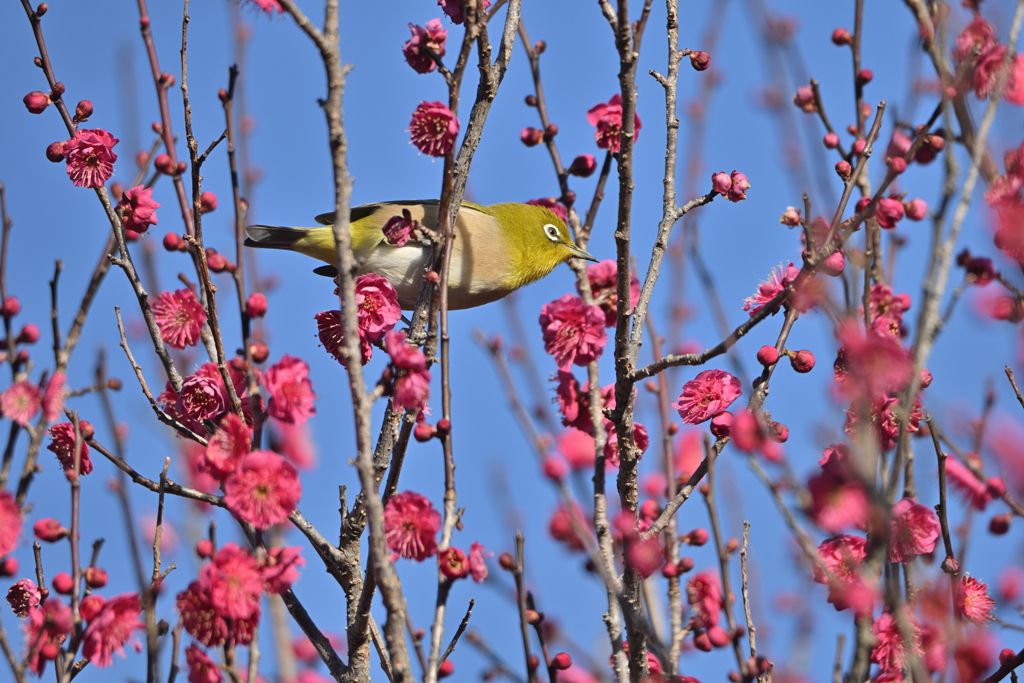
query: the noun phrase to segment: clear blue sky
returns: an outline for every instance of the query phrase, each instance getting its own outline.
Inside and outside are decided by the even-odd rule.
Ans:
[[[761,2],[736,0],[727,5],[723,35],[711,54],[713,70],[699,75],[684,62],[680,76],[681,161],[687,153],[688,106],[711,73],[718,76],[703,142],[704,158],[693,185],[705,193],[712,171],[742,169],[752,186],[744,203],[715,202],[697,212],[703,257],[712,270],[731,327],[746,319],[741,304],[773,266],[799,257],[799,238],[777,219],[807,188],[824,213],[841,187],[820,147],[821,126],[788,105],[792,83],[781,92],[790,130],[759,104],[783,62],[767,58],[756,27]],[[511,549],[516,526],[524,530],[530,585],[543,609],[600,661],[607,656],[603,588],[545,533],[556,499],[509,410],[488,357],[471,338],[475,329],[509,336],[507,309],[496,304],[452,315],[453,399],[459,504],[467,508],[458,546],[478,540],[497,552]],[[65,133],[53,109],[34,117],[20,103],[26,92],[45,88],[28,22],[17,2],[0,5],[1,130],[5,131],[0,170],[14,223],[7,287],[25,306],[18,322],[36,322],[45,333],[34,355],[47,366],[49,282],[55,258],[63,259],[60,320],[65,330],[109,229],[92,192],[70,186],[62,165],[48,163],[42,151]],[[423,24],[441,13],[431,0],[343,4],[343,59],[353,63],[344,101],[355,203],[437,196],[443,164],[421,155],[408,141],[408,117],[421,100],[445,100],[446,89],[439,75],[416,75],[401,58],[409,22]],[[249,222],[302,225],[334,204],[324,119],[316,101],[326,92],[319,54],[289,18],[267,19],[242,11],[252,36],[243,77],[254,122],[250,157],[263,176],[253,195]],[[719,464],[725,535],[740,536],[743,518],[752,520],[752,591],[760,650],[814,679],[828,675],[837,632],[853,632],[846,615],[837,616],[795,561],[795,546],[763,488],[728,448]],[[108,129],[121,140],[116,178],[129,183],[135,151],[150,144],[158,109],[132,3],[87,4],[56,1],[43,21],[49,52],[70,104],[88,98],[96,109],[89,125]],[[277,277],[265,328],[273,360],[286,353],[307,359],[319,399],[314,424],[320,467],[303,475],[302,510],[330,539],[337,529],[337,485],[357,490],[348,392],[343,371],[318,345],[313,314],[337,306],[330,282],[312,273],[313,263],[294,254],[260,253],[260,269]],[[613,37],[595,3],[525,0],[523,14],[531,39],[548,42],[541,64],[548,104],[564,162],[581,153],[599,154],[584,113],[618,91]],[[1005,363],[1018,368],[1019,329],[980,321],[965,298],[933,353],[928,406],[953,426],[978,413],[987,379],[995,380],[1000,414],[1021,418],[1001,373]],[[528,149],[519,142],[520,128],[539,125],[535,112],[522,101],[533,90],[525,55],[518,45],[473,166],[466,196],[483,204],[557,195],[557,183],[544,147]],[[130,427],[128,456],[140,471],[156,479],[165,456],[177,457],[169,431],[155,422],[118,347],[113,307],[122,305],[129,323],[138,317],[126,278],[114,269],[97,298],[69,374],[72,388],[91,384],[96,352],[105,349],[111,374],[126,382],[115,400],[118,417]],[[819,367],[803,376],[779,367],[766,408],[791,429],[787,450],[793,470],[805,476],[842,427],[842,408],[827,399],[835,344],[827,316],[812,312],[797,323],[789,346],[814,350]],[[637,144],[633,231],[636,256],[643,272],[661,213],[664,131],[663,90],[646,71],[665,69],[664,6],[654,3],[638,71],[638,109],[644,125]],[[829,42],[833,27],[852,27],[853,3],[774,0],[770,11],[797,19],[796,43],[784,63],[818,79],[833,123],[844,128],[853,112],[849,54]],[[909,112],[908,93],[916,63],[928,73],[915,44],[916,25],[901,3],[866,2],[863,65],[875,72],[865,96],[872,105],[886,97],[891,113],[921,123],[935,104],[927,95]],[[191,5],[189,72],[195,131],[202,147],[224,128],[217,89],[226,86],[228,67],[234,60],[229,0]],[[484,586],[461,581],[451,592],[448,633],[453,632],[469,598],[478,599],[471,624],[515,667],[522,661],[508,578],[492,564],[495,581]],[[83,483],[83,546],[106,536],[101,559],[114,587],[133,587],[117,503],[105,485],[115,469],[97,456],[95,472]],[[675,292],[670,277],[663,278],[652,303],[664,332],[669,307],[683,299],[694,314],[683,335],[703,348],[718,342],[707,299],[690,272]],[[307,566],[295,589],[322,630],[344,631],[344,598],[308,548]],[[516,301],[543,381],[556,368],[543,351],[536,319],[541,305],[575,288],[565,267],[521,292]],[[987,515],[977,515],[966,569],[990,581],[1009,558],[1019,558],[1019,528],[997,543],[987,534]],[[221,208],[204,219],[208,244],[228,253],[231,243],[230,183],[223,146],[204,167],[205,187],[221,196]],[[903,221],[897,233],[907,240],[894,283],[917,303],[931,224]],[[415,488],[440,506],[444,487],[440,447],[412,443],[401,488]],[[206,523],[185,504],[174,502],[167,513],[182,539],[169,585],[175,593],[197,574],[190,546]],[[153,2],[153,28],[162,68],[180,77],[180,4]],[[434,601],[434,565],[402,562],[399,567],[414,623],[428,629]],[[69,517],[69,488],[47,452],[31,497],[37,516]],[[775,597],[788,590],[812,597],[812,641],[794,649],[797,619],[776,607]],[[728,650],[684,656],[684,673],[718,681],[736,664]],[[683,3],[679,45],[698,49],[714,2]],[[931,203],[937,199],[941,170],[938,163],[906,173],[899,186]],[[160,224],[144,239],[156,245],[167,230],[183,231],[171,183],[159,182]],[[600,258],[613,258],[614,177],[589,250]],[[991,139],[996,158],[1021,141],[1019,108],[1002,112]],[[993,254],[984,208],[969,217],[962,241],[978,253]],[[775,341],[781,317],[764,323],[738,346],[748,373],[760,345]],[[787,148],[814,149],[813,186],[800,184],[784,163]],[[144,656],[132,654],[110,671],[85,670],[82,682],[143,676]],[[930,445],[916,442],[923,503],[937,503]],[[157,249],[160,287],[174,288],[187,259]],[[464,643],[454,655],[459,680],[469,680],[485,667],[480,655]],[[111,442],[94,397],[72,400],[70,404],[94,424],[101,442]],[[984,7],[1005,41],[1012,2],[993,0]],[[679,514],[682,530],[708,524],[703,503],[695,498]],[[70,567],[63,546],[45,547],[47,575]],[[641,390],[637,418],[656,429],[652,395]],[[140,515],[155,510],[156,496],[133,488],[131,501]],[[136,338],[151,386],[160,386],[159,367]],[[184,138],[180,92],[170,90],[175,131]],[[597,177],[572,183],[582,204],[588,203]],[[709,545],[692,553],[699,569],[717,566]],[[230,314],[224,328],[230,350],[238,344],[237,321]],[[463,124],[476,86],[471,65],[464,94]],[[28,538],[16,554],[27,573],[32,557]],[[230,518],[219,516],[222,540],[236,536]],[[4,609],[3,624],[18,642],[17,621]],[[378,356],[366,369],[372,382],[385,366]],[[956,2],[950,23],[960,27],[968,19]],[[653,447],[640,467],[655,470],[658,452]],[[159,614],[173,624],[172,601],[164,599]],[[692,372],[673,374],[673,396]],[[267,674],[274,672],[270,642],[264,642]],[[322,14],[318,2],[302,2],[314,20]],[[679,189],[690,186],[686,165],[680,162]],[[451,47],[462,32],[445,19]],[[523,371],[515,369],[522,392],[530,395]],[[1019,641],[992,629],[1007,647]],[[952,524],[960,523],[962,505],[955,503]],[[878,162],[871,173],[877,184],[883,170]],[[124,105],[134,92],[137,111]]]

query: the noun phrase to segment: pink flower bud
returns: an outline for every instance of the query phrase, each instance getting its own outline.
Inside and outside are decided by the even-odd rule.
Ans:
[[[261,293],[255,292],[250,294],[246,301],[246,313],[252,318],[262,318],[267,312],[268,307],[266,297]]]
[[[640,510],[640,514],[643,519],[650,521],[656,519],[661,512],[661,507],[657,500],[649,499],[642,504]]]
[[[661,572],[664,578],[670,579],[679,576],[679,570],[677,565],[670,562],[667,562],[662,568]]]
[[[713,174],[712,179],[712,190],[727,197],[732,185],[732,181],[730,176],[724,172],[718,172]]]
[[[108,577],[107,571],[99,567],[92,566],[85,569],[84,574],[87,585],[93,589],[97,589],[102,588],[107,585]]]
[[[176,173],[179,175],[183,174],[187,168],[187,163],[184,161],[179,161],[176,168]]]
[[[841,251],[832,254],[825,259],[819,267],[819,271],[825,274],[833,277],[837,277],[844,271],[845,265],[845,257]]]
[[[747,177],[742,173],[734,170],[731,175],[731,186],[727,198],[732,202],[738,202],[746,199],[746,192],[750,187]]]
[[[726,551],[731,554],[736,552],[740,546],[739,539],[732,537],[727,540],[726,545]]]
[[[265,362],[269,356],[269,348],[263,341],[255,341],[250,346],[250,352],[255,363],[259,364]]]
[[[858,132],[857,126],[854,124],[849,124],[846,129],[849,135],[856,136]]]
[[[680,574],[684,574],[690,571],[694,568],[695,564],[694,560],[690,557],[683,557],[677,562],[676,566]]]
[[[167,233],[163,239],[163,246],[166,251],[172,252],[178,250],[179,243],[183,242],[181,239],[176,233]]]
[[[538,103],[536,96],[532,94],[525,96],[525,105],[532,107],[536,107]]]
[[[694,639],[694,646],[699,650],[706,652],[711,652],[712,646],[707,633],[702,631],[695,634]]]
[[[788,439],[789,434],[788,427],[782,423],[776,422],[771,422],[768,431],[768,435],[771,440],[777,443],[785,443]]]
[[[922,221],[927,215],[928,206],[926,202],[920,198],[916,198],[904,204],[905,214],[908,219],[915,221]]]
[[[425,421],[417,424],[413,431],[414,438],[419,442],[426,442],[433,438],[436,432],[435,426]]]
[[[848,45],[852,43],[852,36],[848,30],[844,28],[838,28],[833,31],[831,41],[838,46]]]
[[[989,524],[989,531],[994,535],[1003,535],[1007,533],[1010,526],[1012,515],[1008,513],[993,516]]]
[[[0,313],[5,317],[12,317],[23,311],[22,310],[22,302],[18,301],[16,297],[10,296],[3,300],[3,304],[0,308]]]
[[[1006,493],[1006,485],[1002,478],[997,476],[991,476],[986,481],[986,489],[989,495],[993,498],[1002,498]]]
[[[829,149],[833,149],[837,148],[840,142],[839,136],[835,132],[830,132],[825,135],[823,139],[823,143],[825,147]]]
[[[440,437],[447,436],[451,431],[451,422],[447,419],[443,418],[437,421],[436,427],[437,433]]]
[[[880,198],[876,206],[875,217],[881,228],[890,230],[895,228],[898,221],[902,220],[905,214],[904,204],[896,196],[891,196],[886,198]]]
[[[710,432],[718,439],[729,437],[731,431],[731,427],[734,421],[734,417],[732,413],[727,410],[712,417],[710,425]]]
[[[566,670],[572,666],[572,658],[567,652],[561,652],[552,659],[551,665],[553,669],[560,670]]]
[[[446,659],[439,667],[437,673],[437,678],[442,679],[452,675],[455,669],[454,662],[450,659]]]
[[[703,71],[707,69],[710,63],[710,56],[707,52],[701,51],[690,52],[691,66],[697,71]]]
[[[140,150],[136,155],[135,160],[138,167],[142,167],[148,164],[150,156],[148,152],[144,150]]]
[[[774,346],[766,345],[761,347],[757,353],[757,359],[760,364],[764,366],[769,366],[775,364],[778,360],[779,354]]]
[[[736,413],[730,432],[733,444],[739,449],[746,452],[753,452],[764,440],[763,427],[759,418],[746,410]]]
[[[568,475],[568,466],[565,461],[558,457],[547,457],[543,463],[543,469],[545,476],[554,481],[562,481]]]
[[[40,540],[51,543],[58,541],[66,536],[68,532],[56,519],[50,518],[44,518],[35,522],[33,529],[34,535]]]
[[[222,272],[227,268],[227,259],[221,253],[214,253],[207,256],[208,265],[210,270],[217,273]]]
[[[157,170],[166,175],[174,175],[175,166],[168,154],[159,154],[154,160],[154,166]]]
[[[852,148],[851,148],[854,155],[858,155],[862,154],[866,146],[866,141],[863,139],[857,139],[853,144]]]
[[[940,152],[944,150],[945,144],[945,138],[941,135],[933,134],[925,137],[925,143],[936,152]]]
[[[17,337],[17,342],[25,344],[34,344],[40,339],[40,331],[37,325],[30,323],[23,326]]]
[[[1001,667],[1009,667],[1015,662],[1016,654],[1012,649],[1005,648],[999,652],[998,659]]]
[[[943,561],[941,565],[942,571],[946,573],[956,575],[959,571],[959,566],[958,561],[954,558],[950,557],[946,557]]]
[[[124,193],[124,187],[120,182],[116,181],[111,184],[109,191],[111,196],[120,202],[123,197]]]
[[[887,166],[896,174],[902,174],[906,170],[907,164],[903,157],[891,157],[887,159]]]
[[[47,148],[45,154],[48,160],[54,163],[58,163],[65,160],[64,153],[64,149],[65,141],[58,141],[50,144]]]
[[[201,205],[201,213],[205,214],[213,211],[217,208],[218,202],[216,195],[212,192],[206,191],[201,193],[200,197]]]
[[[55,591],[60,594],[67,595],[71,594],[74,583],[72,578],[67,572],[59,572],[52,578],[52,584]]]
[[[30,113],[35,114],[40,114],[50,105],[51,101],[50,96],[45,93],[38,91],[32,91],[23,98],[23,102]]]
[[[92,103],[88,100],[82,100],[77,105],[75,111],[75,118],[80,122],[87,121],[89,117],[91,117],[94,111]]]
[[[863,197],[858,200],[855,207],[856,212],[859,213],[863,211],[868,207],[871,202],[871,197]]]
[[[726,632],[719,625],[715,625],[708,628],[707,632],[707,636],[712,646],[716,648],[720,648],[729,644],[731,640]]]
[[[158,135],[163,135],[163,130],[161,122],[154,122],[151,124],[151,128],[154,133]]]
[[[0,577],[8,577],[17,575],[19,568],[18,560],[13,555],[0,562]]]
[[[840,160],[835,165],[835,170],[837,174],[844,182],[848,182],[852,175],[852,169],[850,164],[845,160]]]
[[[790,227],[801,225],[802,221],[799,208],[789,206],[780,218],[780,223],[781,223]]]
[[[914,154],[914,161],[922,165],[928,164],[936,158],[937,154],[929,145],[925,144],[917,149]]]
[[[795,371],[802,374],[809,372],[814,368],[815,360],[813,353],[808,350],[799,350],[790,354],[790,359],[791,365]]]
[[[207,539],[203,539],[196,544],[196,553],[198,557],[205,559],[212,557],[214,553],[214,548],[212,542]]]
[[[870,82],[873,78],[873,72],[868,69],[862,69],[857,75],[857,81],[860,85],[864,85]]]
[[[550,140],[557,136],[559,130],[557,124],[549,123],[546,127],[543,132],[543,139],[545,142]]]
[[[682,540],[692,546],[699,547],[704,545],[709,540],[709,533],[703,528],[696,528],[684,536]]]
[[[584,154],[576,157],[568,169],[569,174],[584,178],[587,178],[595,172],[597,164],[594,155]]]
[[[543,141],[544,134],[542,130],[530,127],[527,127],[522,130],[520,134],[520,138],[524,145],[528,147],[532,147],[537,145]]]
[[[810,85],[806,85],[799,88],[793,97],[793,101],[796,106],[806,113],[813,113],[817,111],[813,91]]]

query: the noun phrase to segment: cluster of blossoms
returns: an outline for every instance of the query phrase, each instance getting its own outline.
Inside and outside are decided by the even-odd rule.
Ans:
[[[387,333],[391,331],[401,318],[401,308],[398,302],[397,292],[386,278],[371,273],[357,277],[355,282],[358,328],[361,362],[364,366],[372,358],[373,344],[381,341]],[[318,336],[325,349],[340,363],[345,364],[344,355],[341,350],[345,340],[342,331],[341,311],[323,311],[315,316],[318,326]]]
[[[978,99],[987,99],[996,89],[1003,69],[1007,47],[998,43],[993,26],[982,17],[976,16],[972,22],[958,35],[952,53],[956,64],[970,63],[971,84]],[[1007,65],[1003,98],[1006,102],[1019,105],[1024,104],[1024,57],[1015,55]]]
[[[176,597],[176,605],[187,633],[204,646],[215,647],[225,644],[249,644],[260,618],[260,601],[263,594],[284,594],[298,577],[298,568],[306,563],[297,547],[277,547],[262,551],[256,556],[235,544],[229,543],[215,551],[209,541],[202,541],[197,548],[199,556],[208,560],[199,573],[198,578]]]
[[[476,583],[484,582],[488,575],[485,558],[493,553],[486,552],[484,546],[476,541],[472,543],[468,554],[453,545],[439,552],[436,535],[441,529],[442,520],[441,515],[427,498],[413,491],[406,491],[393,495],[384,507],[384,524],[387,544],[392,553],[392,561],[400,557],[421,562],[436,555],[441,572],[450,580],[471,576]]]

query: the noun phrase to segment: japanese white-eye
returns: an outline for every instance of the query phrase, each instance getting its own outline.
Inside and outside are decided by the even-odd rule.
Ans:
[[[497,300],[522,287],[547,275],[558,265],[574,258],[596,261],[594,257],[574,244],[566,224],[547,207],[517,203],[502,203],[486,206],[463,202],[457,218],[449,279],[449,307],[454,310],[475,307]],[[406,311],[415,307],[423,271],[430,247],[420,233],[403,246],[392,245],[386,240],[383,229],[390,219],[403,216],[404,209],[430,233],[437,228],[438,201],[423,200],[369,204],[350,209],[350,232],[359,274],[375,273],[388,279],[397,292],[399,304]],[[295,251],[328,263],[313,272],[334,278],[336,259],[332,212],[314,218],[323,227],[303,228],[253,225],[246,228],[245,246]]]

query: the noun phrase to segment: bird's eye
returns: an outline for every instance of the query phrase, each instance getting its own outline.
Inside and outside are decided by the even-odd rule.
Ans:
[[[556,242],[560,240],[560,235],[557,227],[551,224],[544,225],[545,234],[551,241]]]

